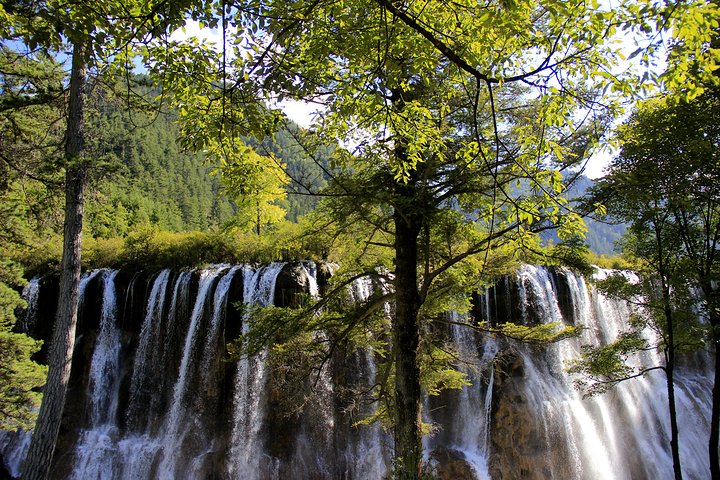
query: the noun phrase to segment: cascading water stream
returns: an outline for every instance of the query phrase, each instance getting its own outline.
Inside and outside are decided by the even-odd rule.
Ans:
[[[573,478],[655,479],[672,478],[672,467],[669,451],[669,434],[667,426],[667,401],[663,376],[650,374],[641,381],[627,382],[608,394],[590,399],[583,399],[562,369],[570,360],[579,357],[581,344],[600,345],[613,340],[630,314],[627,304],[612,300],[595,291],[591,295],[583,279],[568,271],[563,272],[570,293],[573,319],[563,319],[549,270],[525,265],[518,273],[520,295],[525,301],[524,315],[532,308],[536,310],[536,317],[548,322],[575,322],[586,327],[580,338],[563,341],[546,349],[542,357],[528,348],[518,348],[524,367],[523,396],[530,405],[528,410],[537,412],[540,434],[544,436],[553,460],[548,463],[546,478],[558,479]],[[703,450],[696,441],[702,437],[692,435],[684,441],[685,462],[684,469],[689,478],[702,478],[707,468],[706,462],[689,453]],[[641,360],[644,365],[659,364],[658,352],[648,351]],[[695,422],[690,431],[703,431],[703,421],[696,418],[683,423]],[[679,412],[704,410],[680,404],[685,400],[679,395]],[[682,375],[678,374],[678,390],[685,391]],[[706,403],[704,411],[710,412]]]
[[[627,382],[619,386],[614,393],[617,400],[603,416],[614,429],[614,441],[618,442],[617,458],[627,451],[629,445],[633,445],[642,457],[657,460],[642,463],[642,473],[648,478],[672,478],[672,461],[669,449],[670,434],[666,385],[663,373],[656,371],[643,376],[642,381]],[[687,435],[682,432],[705,432],[709,426],[710,372],[704,372],[699,382],[697,373],[678,368],[675,373],[676,402],[678,414],[678,421],[681,426],[680,451],[685,476],[689,478],[703,478],[708,470],[705,440],[697,434]],[[599,334],[590,338],[584,337],[585,343],[596,345],[616,339],[613,334],[624,329],[624,319],[629,318],[630,310],[627,304],[596,294],[594,299],[595,311],[595,324],[599,326]],[[648,366],[663,365],[664,361],[659,351],[651,350],[643,353],[638,360],[638,365]],[[636,275],[630,272],[622,272],[631,283],[639,281]],[[599,269],[595,278],[605,279],[611,272]],[[593,400],[599,404],[610,402],[607,395]],[[655,342],[654,332],[645,332],[651,344]],[[636,425],[633,429],[622,428],[629,424]]]
[[[174,313],[181,293],[186,290],[192,276],[192,272],[181,272],[175,282],[169,313],[165,315],[165,304],[168,290],[171,286],[172,272],[167,269],[161,271],[153,280],[144,314],[133,364],[126,417],[127,433],[117,444],[118,453],[117,457],[121,460],[122,474],[115,478],[134,479],[149,478],[153,469],[153,465],[161,451],[161,440],[158,436],[159,422],[157,416],[152,414],[162,410],[163,396],[167,395],[164,386],[169,375],[176,375],[176,371],[171,373],[166,356],[165,339],[170,336],[168,332],[172,330],[175,318]],[[163,324],[168,331],[163,332]]]
[[[220,280],[215,290],[213,302],[213,312],[211,318],[209,329],[201,357],[202,361],[201,372],[211,372],[211,364],[215,361],[221,361],[223,355],[216,352],[218,346],[224,314],[227,308],[227,300],[228,292],[235,275],[243,267],[235,266],[230,269]],[[205,383],[204,388],[210,388],[209,382],[216,380],[208,374],[204,380]]]
[[[372,415],[377,407],[377,401],[370,402],[361,395],[360,398],[352,399],[358,403],[355,407],[357,414],[352,418],[349,430],[349,436],[351,437],[341,455],[345,468],[343,472],[345,479],[381,479],[387,474],[392,441],[379,424],[363,425],[352,424]],[[354,377],[358,388],[367,396],[371,394],[370,389],[377,384],[377,368],[374,349],[369,348],[353,351],[352,362]],[[355,279],[348,288],[348,292],[353,302],[362,303],[368,301],[377,288],[383,289],[384,285],[374,285],[372,277],[366,276]]]
[[[143,412],[152,401],[157,387],[157,369],[151,368],[160,364],[162,350],[160,345],[162,320],[167,290],[171,273],[170,269],[164,269],[156,276],[149,297],[145,315],[140,331],[138,344],[135,354],[130,385],[130,397],[127,415],[127,422],[135,430],[145,430],[146,424]]]
[[[34,322],[37,317],[38,302],[40,291],[40,277],[36,276],[29,281],[27,285],[23,288],[22,295],[28,306],[18,320],[20,324],[20,330],[24,332],[29,332],[33,330],[34,326]]]
[[[333,477],[334,455],[328,456],[328,452],[333,450],[333,436],[336,422],[334,408],[334,388],[329,361],[321,367],[319,371],[313,373],[310,381],[312,385],[312,392],[304,407],[305,414],[299,420],[292,455],[287,463],[285,470],[294,471],[304,471],[307,475],[322,478],[328,478]],[[309,297],[313,300],[318,300],[320,293],[317,277],[317,266],[313,261],[300,263],[300,270],[305,278],[299,282],[308,286]],[[325,332],[319,331],[312,334],[317,343],[326,343],[330,340]],[[277,472],[281,475],[285,472]]]
[[[22,472],[22,465],[29,449],[32,436],[30,432],[20,430],[15,432],[4,431],[0,431],[0,452],[2,452],[2,459],[6,472],[14,478],[19,478]]]
[[[204,332],[199,328],[204,316],[211,290],[218,275],[225,272],[229,267],[223,266],[211,268],[201,271],[198,291],[190,318],[190,324],[185,339],[178,377],[173,390],[170,412],[163,427],[162,461],[158,470],[158,476],[162,478],[179,478],[182,466],[179,461],[183,460],[182,443],[186,440],[186,436],[191,435],[202,429],[201,425],[197,424],[196,419],[189,410],[192,406],[190,401],[194,388],[198,385],[190,382],[192,376],[196,371],[191,364],[194,352],[198,347],[199,338]]]
[[[92,270],[94,271],[84,273],[81,277],[79,285],[78,301],[78,305],[80,306],[84,305],[86,293],[87,288],[91,281],[92,281],[97,277],[102,274],[104,270]]]
[[[27,454],[30,445],[31,437],[30,433],[23,430],[19,430],[15,432],[0,431],[0,450],[5,467],[9,474],[16,478],[20,476],[22,464]],[[26,333],[32,331],[36,323],[39,305],[41,277],[34,277],[29,281],[28,285],[24,287],[22,295],[27,304],[25,311],[19,316],[20,330]]]
[[[117,413],[117,405],[119,385],[119,374],[120,332],[116,324],[117,310],[117,299],[114,281],[119,271],[103,271],[103,292],[99,334],[96,340],[91,363],[89,386],[89,401],[91,412],[91,419],[90,423],[93,427],[113,422]]]
[[[115,475],[112,462],[106,460],[114,454],[114,445],[118,433],[116,422],[120,376],[120,333],[116,324],[117,314],[117,301],[115,281],[118,271],[100,270],[103,282],[99,332],[95,341],[89,374],[88,389],[88,401],[89,419],[88,428],[81,433],[76,450],[75,468],[72,473],[75,479],[98,479],[113,478]]]
[[[243,357],[238,362],[235,382],[234,415],[234,425],[230,453],[232,459],[229,470],[232,479],[254,480],[267,477],[267,472],[272,472],[276,467],[275,463],[263,450],[261,431],[267,399],[265,397],[264,387],[267,380],[266,353],[262,352],[254,357]],[[254,269],[247,266],[243,268],[243,303],[247,305],[268,306],[273,304],[276,279],[285,264],[273,263],[265,267]],[[246,314],[243,319],[242,330],[245,334],[249,330],[248,318]]]
[[[454,419],[452,447],[462,452],[468,462],[472,465],[479,480],[490,480],[489,468],[488,439],[490,431],[488,419],[492,400],[493,369],[492,364],[498,349],[495,339],[489,336],[482,344],[483,355],[478,359],[478,337],[471,328],[461,325],[462,322],[458,314],[451,314],[453,322],[452,331],[453,341],[463,363],[460,368],[463,373],[467,374],[471,384],[461,390],[458,394],[457,413]],[[487,386],[483,385],[486,381],[483,375],[488,375]]]
[[[547,443],[554,441],[553,436],[559,431],[561,437],[566,439],[565,469],[561,464],[553,468],[552,478],[595,478],[605,472],[612,471],[612,463],[598,431],[598,427],[588,409],[588,403],[583,401],[579,392],[574,389],[567,375],[557,368],[562,368],[562,360],[573,358],[580,353],[571,346],[570,340],[548,348],[546,354],[549,358],[558,360],[547,362],[555,368],[548,368],[544,365],[539,365],[534,356],[526,348],[521,350],[528,373],[526,391],[543,418],[552,420],[544,423],[544,432]],[[566,322],[562,315],[553,287],[548,269],[531,266],[523,266],[519,274],[524,289],[534,297],[539,316],[549,322]],[[582,300],[576,298],[572,303],[582,309]],[[584,452],[592,452],[592,454],[584,457]]]
[[[317,267],[315,262],[301,262],[302,269],[306,277],[308,284],[310,297],[314,299],[318,298],[320,293],[317,278]]]
[[[498,345],[495,338],[489,336],[484,338],[472,328],[472,321],[468,316],[450,312],[448,316],[450,349],[457,358],[457,369],[466,376],[469,384],[460,390],[446,393],[444,401],[429,399],[424,404],[424,420],[432,424],[439,432],[425,438],[423,443],[431,465],[437,464],[438,460],[431,454],[435,451],[452,452],[453,456],[465,463],[477,480],[490,480],[489,457],[490,414],[491,410],[494,378],[493,362],[498,351]]]

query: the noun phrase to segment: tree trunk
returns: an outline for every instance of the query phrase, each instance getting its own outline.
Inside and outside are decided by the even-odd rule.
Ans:
[[[671,423],[671,447],[673,463],[674,476],[675,480],[682,480],[683,478],[679,450],[679,431],[677,421],[677,415],[675,397],[673,378],[673,374],[671,370],[666,368],[667,391],[668,395],[670,421]]]
[[[419,235],[423,224],[427,219],[421,212],[427,212],[419,191],[415,172],[405,181],[392,180],[395,206],[393,216],[395,231],[395,313],[392,326],[393,354],[395,368],[394,443],[393,478],[397,480],[418,480],[422,472],[421,415],[421,404],[422,400],[418,357],[420,330],[418,315],[422,302],[419,290],[417,267]],[[415,98],[418,90],[393,89],[392,94],[392,108],[397,113],[402,113],[407,102]],[[395,132],[394,160],[400,164],[408,164],[408,143],[413,140]]]
[[[677,422],[674,382],[675,352],[675,338],[671,291],[670,287],[672,270],[667,268],[665,261],[666,248],[663,241],[663,228],[665,224],[665,219],[653,220],[656,245],[656,250],[658,264],[657,269],[661,282],[661,290],[664,318],[665,316],[667,341],[665,347],[665,365],[666,383],[671,431],[671,437],[670,441],[674,475],[674,480],[682,480],[682,470],[679,452],[679,432]]]
[[[674,384],[675,353],[674,336],[674,322],[671,308],[669,306],[670,298],[669,288],[663,284],[663,294],[665,306],[664,312],[667,328],[667,343],[665,353],[666,361],[665,370],[671,431],[671,451],[673,462],[674,480],[682,480],[682,470],[679,449],[679,431],[677,421],[677,415]]]
[[[699,273],[700,283],[707,305],[707,309],[711,331],[711,336],[715,358],[714,363],[714,374],[712,396],[712,405],[710,431],[708,447],[708,452],[711,480],[720,480],[720,361],[720,314],[720,302],[718,302],[718,290],[714,288],[708,271],[701,270]]]
[[[64,242],[58,306],[48,359],[49,367],[48,378],[43,390],[43,398],[28,454],[23,467],[22,479],[27,480],[42,480],[48,478],[61,421],[69,379],[75,339],[81,266],[81,238],[84,201],[84,189],[87,167],[82,157],[85,148],[84,133],[84,117],[86,76],[85,43],[74,42],[73,49],[68,116],[65,142],[66,166]]]
[[[711,429],[709,439],[709,457],[711,476],[711,480],[720,480],[720,458],[719,454],[720,442],[720,348],[719,350],[720,342],[716,340],[714,343],[714,353],[715,357],[714,366],[715,370],[714,375],[714,380],[712,396]],[[717,324],[711,321],[714,330],[718,328]]]
[[[256,207],[256,233],[258,237],[260,236],[261,232],[261,211],[259,202],[258,200]]]
[[[402,480],[418,479],[420,475],[422,458],[420,405],[421,401],[420,372],[417,358],[419,343],[418,311],[421,303],[418,288],[417,269],[419,222],[406,217],[396,210],[394,214],[395,234],[395,260],[396,264],[395,277],[396,308],[393,323],[393,340],[395,367],[394,457],[394,478]]]

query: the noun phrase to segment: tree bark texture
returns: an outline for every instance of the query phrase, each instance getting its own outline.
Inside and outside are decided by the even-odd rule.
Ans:
[[[682,480],[683,478],[679,448],[679,430],[677,420],[677,414],[674,383],[675,355],[675,343],[674,320],[670,303],[670,288],[663,279],[663,291],[664,313],[667,329],[667,343],[665,350],[666,363],[665,367],[666,383],[671,431],[671,436],[670,443],[673,462],[674,480]]]
[[[714,366],[714,381],[712,395],[711,427],[709,439],[709,457],[711,476],[711,480],[720,480],[720,455],[719,451],[720,447],[720,347],[720,341],[716,340],[714,343],[714,353],[715,357]],[[711,321],[714,330],[718,328],[717,324]]]
[[[712,269],[708,268],[699,272],[701,286],[706,301],[709,320],[714,348],[714,375],[712,395],[712,403],[711,420],[708,450],[709,454],[710,476],[711,480],[720,480],[720,303],[718,287],[713,285],[711,278],[711,273]]]
[[[66,166],[64,240],[58,305],[48,358],[49,368],[47,381],[43,389],[43,398],[28,454],[23,469],[22,480],[42,480],[48,478],[63,412],[71,366],[77,320],[79,288],[81,269],[81,239],[84,203],[84,190],[87,167],[82,157],[85,149],[84,122],[86,76],[85,43],[74,42],[65,146]]]
[[[420,232],[420,223],[395,211],[394,222],[396,231],[395,246],[395,256],[396,262],[395,281],[396,308],[393,323],[393,341],[395,366],[394,475],[396,479],[405,480],[416,479],[420,477],[422,457],[420,408],[422,400],[418,359],[419,335],[418,313],[421,301],[418,289],[417,263],[418,255],[418,236]]]

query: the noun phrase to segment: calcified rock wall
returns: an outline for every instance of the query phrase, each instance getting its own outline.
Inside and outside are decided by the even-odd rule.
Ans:
[[[217,266],[195,271],[128,274],[103,269],[83,275],[81,311],[71,384],[56,457],[55,478],[100,479],[380,479],[387,473],[392,442],[379,426],[355,426],[354,422],[371,411],[372,405],[355,404],[346,392],[376,382],[375,355],[370,351],[337,352],[324,370],[310,380],[315,392],[290,416],[280,408],[290,395],[273,383],[275,373],[267,355],[228,362],[223,351],[226,343],[248,328],[236,304],[295,306],[307,295],[322,295],[327,272],[308,262],[264,266]],[[454,325],[444,331],[448,344],[463,357],[459,365],[472,381],[472,386],[425,400],[425,421],[434,425],[434,433],[423,440],[428,464],[438,479],[672,479],[662,375],[646,377],[600,399],[582,400],[563,371],[563,363],[577,355],[581,344],[611,341],[627,320],[627,306],[600,296],[582,278],[568,271],[527,266],[474,299],[473,317],[498,322],[535,323],[557,321],[588,326],[582,337],[542,349],[511,343]],[[693,367],[687,366],[678,375],[683,460],[688,478],[706,478],[705,448],[709,415],[710,375],[702,366],[707,359],[698,356]],[[35,281],[26,293],[31,304],[22,324],[42,336],[48,336],[57,291],[51,280]],[[0,450],[10,473],[17,476],[27,437],[0,434]],[[348,297],[366,300],[374,288],[387,288],[364,279],[355,283]],[[451,326],[469,318],[449,314]],[[647,361],[657,361],[649,351]]]

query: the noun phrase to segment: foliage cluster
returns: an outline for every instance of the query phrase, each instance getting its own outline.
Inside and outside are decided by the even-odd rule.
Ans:
[[[173,232],[161,230],[151,225],[142,226],[123,239],[89,239],[84,243],[83,264],[86,269],[106,267],[137,269],[183,268],[215,263],[261,263],[265,264],[279,260],[322,259],[325,252],[309,238],[303,236],[300,225],[286,221],[264,229],[260,235],[238,229],[182,232]]]
[[[623,148],[612,164],[609,175],[601,180],[594,189],[594,200],[608,204],[608,214],[613,219],[628,223],[628,230],[619,243],[627,263],[640,276],[631,281],[623,274],[616,274],[598,284],[609,294],[629,301],[641,307],[636,313],[632,333],[649,326],[657,334],[656,340],[643,346],[635,344],[637,354],[647,348],[671,349],[678,352],[700,346],[708,333],[698,322],[714,320],[713,305],[718,295],[713,283],[720,273],[720,256],[717,251],[720,234],[720,196],[718,192],[719,167],[717,149],[719,138],[717,111],[719,106],[717,94],[713,90],[690,101],[670,97],[645,102],[617,132]],[[621,337],[616,345],[619,355],[626,357],[632,353],[625,338]],[[619,378],[612,371],[607,378],[596,374],[592,376],[598,383],[613,382]],[[590,363],[600,358],[588,350],[585,356]],[[603,360],[613,350],[611,345],[604,348]],[[592,371],[598,374],[603,369],[587,366]],[[646,365],[637,368],[652,368]]]
[[[31,356],[40,349],[40,343],[17,331],[15,311],[26,305],[18,292],[25,284],[22,265],[18,260],[32,251],[33,245],[42,232],[56,228],[58,218],[48,213],[56,199],[51,185],[58,180],[56,156],[59,135],[54,123],[58,118],[56,108],[62,74],[48,56],[41,55],[34,61],[16,53],[0,43],[0,163],[0,279],[0,429],[11,430],[19,428],[32,429],[41,397],[39,389],[45,382],[46,369],[31,360]]]
[[[78,290],[80,221],[86,166],[92,163],[93,138],[86,149],[83,115],[87,66],[105,74],[119,73],[134,63],[129,48],[136,45],[149,72],[164,88],[169,102],[177,106],[183,146],[221,160],[237,139],[267,136],[277,129],[281,114],[267,106],[267,100],[289,98],[323,102],[329,108],[319,124],[316,138],[328,144],[352,139],[357,148],[332,152],[329,188],[321,193],[334,199],[332,215],[343,234],[363,223],[362,238],[392,268],[396,299],[391,338],[395,376],[395,473],[398,478],[417,478],[421,472],[420,415],[420,353],[433,351],[420,341],[442,307],[444,294],[456,299],[471,271],[487,273],[492,250],[534,248],[536,233],[556,227],[560,240],[571,241],[584,227],[566,198],[562,172],[578,163],[596,143],[623,100],[646,88],[646,78],[611,74],[621,55],[609,40],[621,29],[660,33],[637,52],[646,66],[653,60],[658,39],[668,30],[674,35],[666,83],[684,83],[692,67],[707,67],[711,79],[718,63],[717,49],[708,42],[708,32],[717,29],[717,2],[622,2],[616,9],[580,0],[400,3],[386,0],[249,1],[229,5],[224,2],[127,2],[104,0],[93,6],[49,0],[41,2],[5,2],[0,9],[0,30],[5,38],[22,38],[32,50],[61,51],[66,40],[73,48],[65,156],[68,207],[63,269],[60,322],[71,333],[77,306],[70,300]],[[97,237],[125,236],[129,261],[149,261],[148,252],[161,257],[168,251],[168,235],[138,229],[147,221],[176,229],[182,210],[169,185],[157,191],[176,201],[152,211],[120,191],[104,193],[107,210],[88,208]],[[230,185],[238,199],[244,197],[241,171],[254,175],[283,163],[247,150],[233,151]],[[221,52],[196,39],[174,40],[167,35],[190,18],[224,30]],[[49,407],[48,434],[34,437],[52,443],[58,431],[68,371],[59,370],[71,360],[56,354],[58,403]],[[227,255],[223,244],[192,234],[180,240],[179,261],[203,261],[204,250]],[[42,478],[54,449],[34,441],[30,457],[33,477]],[[97,160],[122,154],[123,145],[114,145],[118,151],[98,152]],[[695,75],[690,75],[688,98],[700,92]],[[202,211],[184,220],[210,226]],[[263,221],[255,201],[255,226],[278,217],[277,212]],[[237,33],[227,46],[226,36],[234,28]],[[277,195],[265,203],[277,206]]]
[[[141,225],[151,223],[162,229],[171,231],[200,230],[219,226],[230,219],[236,210],[229,198],[221,194],[221,187],[218,178],[208,175],[213,168],[205,162],[202,156],[182,150],[177,141],[178,130],[171,115],[128,112],[111,99],[99,98],[92,118],[88,119],[93,135],[90,140],[93,156],[98,159],[93,166],[93,176],[87,197],[86,231],[90,236],[103,238],[122,237]]]
[[[31,356],[40,349],[42,343],[31,338],[24,334],[13,331],[15,323],[15,310],[26,305],[14,287],[24,284],[19,266],[3,259],[0,263],[0,430],[14,430],[21,428],[28,430],[32,429],[40,402],[41,396],[38,390],[44,383],[47,369],[31,360]]]
[[[86,197],[85,235],[96,239],[122,238],[149,225],[172,232],[209,230],[229,225],[248,230],[255,228],[257,210],[252,202],[262,193],[257,187],[272,176],[260,171],[251,179],[245,171],[232,176],[233,165],[227,158],[249,148],[243,145],[231,145],[221,154],[208,150],[197,154],[186,150],[180,145],[177,115],[171,109],[155,107],[150,111],[148,101],[158,92],[150,88],[146,77],[138,76],[130,79],[129,85],[93,85],[88,112],[88,149],[94,160]],[[26,176],[22,186],[15,184],[14,208],[23,210],[5,212],[8,220],[30,216],[44,227],[30,243],[40,246],[34,250],[39,257],[30,263],[47,263],[49,257],[54,257],[60,241],[62,210],[58,189],[63,170],[58,164],[61,131],[41,119],[61,118],[62,112],[58,106],[50,104],[5,111],[7,130],[4,137],[3,169],[19,169],[42,181],[32,181]],[[261,144],[248,138],[247,142],[274,158],[279,166],[288,165],[287,169],[295,179],[315,185],[323,185],[322,171],[310,159],[294,139],[299,133],[297,125],[291,123]],[[279,221],[286,215],[294,222],[314,208],[317,199],[309,201],[307,195],[294,194],[289,190],[276,191],[264,205],[265,210],[275,212],[262,222]],[[13,55],[24,59],[23,69],[40,62],[54,73],[53,82],[63,77],[61,67],[50,59],[31,60],[4,48],[4,55],[15,62]],[[140,106],[129,109],[122,88],[131,88],[140,99]],[[246,190],[239,188],[238,179],[253,187]]]
[[[314,161],[327,165],[329,148],[317,148],[312,159],[296,140],[302,133],[297,125],[289,121],[273,135],[260,142],[252,138],[222,142],[209,141],[202,152],[194,153],[182,148],[176,112],[128,110],[121,99],[97,87],[93,98],[90,122],[93,132],[89,142],[96,159],[86,204],[86,233],[94,238],[108,239],[125,236],[148,225],[172,232],[211,230],[230,226],[245,231],[255,230],[285,219],[295,222],[316,207],[317,199],[309,196],[303,186],[314,188],[326,185],[322,170]],[[146,86],[147,78],[140,76],[132,79],[132,86],[138,95],[149,98],[156,92]],[[294,180],[290,185],[288,175]]]
[[[363,379],[358,384],[343,385],[339,396],[349,402],[348,410],[358,424],[369,424],[378,421],[388,429],[392,429],[395,373],[390,333],[395,299],[391,270],[381,265],[392,265],[388,250],[381,243],[373,245],[357,240],[360,231],[345,232],[328,229],[324,231],[344,248],[333,251],[333,256],[338,255],[339,264],[334,264],[327,291],[321,299],[305,298],[298,310],[270,307],[260,308],[238,305],[248,322],[249,330],[227,345],[231,357],[251,356],[269,349],[269,359],[278,371],[271,379],[275,388],[286,393],[278,404],[286,415],[296,415],[301,411],[331,358],[335,362],[358,362],[363,355],[372,355],[377,368],[376,376],[370,381]],[[466,352],[459,352],[448,336],[448,331],[457,326],[475,331],[480,335],[490,335],[540,347],[579,334],[579,329],[556,323],[533,325],[474,323],[469,314],[471,293],[496,278],[511,274],[521,262],[540,259],[541,255],[526,255],[513,244],[495,250],[484,259],[470,258],[447,270],[437,281],[438,288],[430,292],[419,314],[423,321],[423,335],[418,354],[421,386],[428,395],[440,395],[443,390],[464,388],[468,383],[467,366],[473,362]],[[429,433],[434,427],[430,424],[422,424],[423,431]],[[314,220],[319,222],[320,216],[315,214]],[[367,289],[362,295],[357,289]],[[450,317],[447,312],[458,314]],[[546,261],[549,255],[542,255]]]
[[[601,268],[605,269],[624,270],[633,268],[632,264],[623,256],[619,254],[612,255],[600,254],[591,251],[587,253],[587,260],[591,265],[595,265]]]

